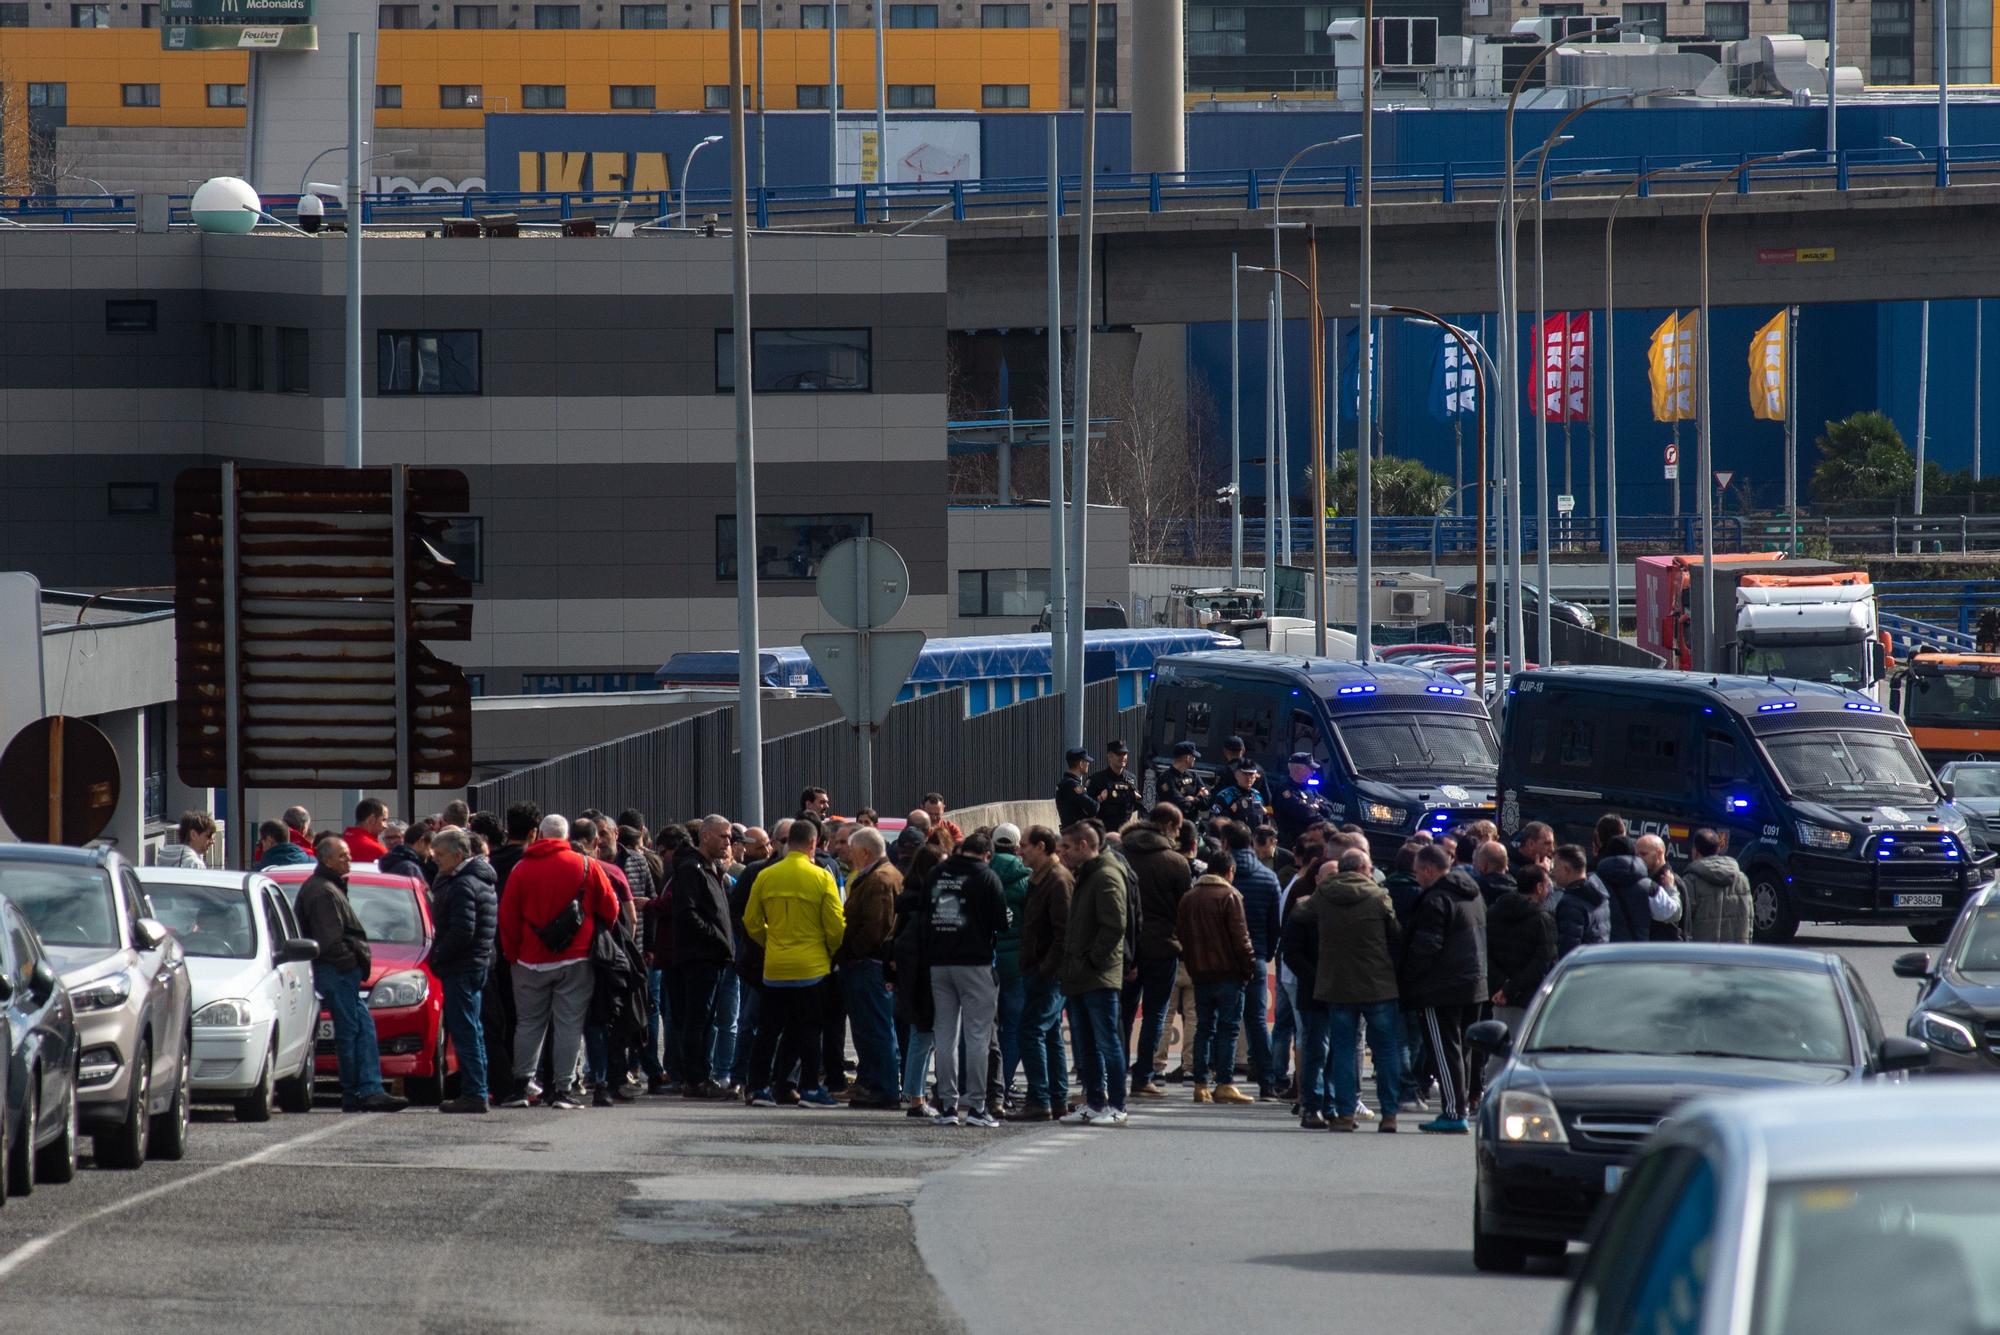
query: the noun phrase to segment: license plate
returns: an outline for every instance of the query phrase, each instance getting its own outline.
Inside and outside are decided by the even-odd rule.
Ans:
[[[1605,1168],[1605,1189],[1607,1193],[1615,1192],[1619,1187],[1626,1172],[1626,1167],[1621,1165],[1612,1165]]]
[[[1895,894],[1892,901],[1893,907],[1900,908],[1943,908],[1943,898],[1942,894]]]
[[[334,1022],[330,1019],[323,1019],[318,1022],[317,1036],[318,1040],[331,1040],[335,1037]]]

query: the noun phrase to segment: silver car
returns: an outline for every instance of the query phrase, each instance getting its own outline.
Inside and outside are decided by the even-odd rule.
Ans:
[[[1700,1102],[1655,1136],[1614,1199],[1555,1326],[1562,1335],[1605,1335],[1665,1331],[1702,1335],[1816,1335],[1893,1331],[1898,1335],[1968,1335],[2000,1329],[2000,1138],[1994,1135],[2000,1080],[1973,1078],[1843,1090],[1749,1095]]]
[[[0,891],[31,921],[76,1010],[78,1115],[100,1165],[135,1169],[148,1158],[179,1160],[185,1155],[188,1134],[191,1062],[190,980],[180,944],[152,914],[150,903],[132,868],[115,851],[32,845],[0,846]]]

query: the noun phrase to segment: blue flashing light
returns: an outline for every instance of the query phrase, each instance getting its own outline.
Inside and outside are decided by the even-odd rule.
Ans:
[[[1887,847],[1883,847],[1878,849],[1877,855],[1878,859],[1886,859],[1892,856],[1893,850]]]
[[[1795,710],[1798,706],[1796,701],[1779,701],[1765,704],[1759,706],[1759,712],[1773,712]]]
[[[1883,712],[1882,706],[1873,703],[1855,702],[1848,702],[1843,706],[1846,710],[1858,712],[1866,712],[1879,714]]]
[[[1880,837],[1880,842],[1886,844],[1892,844],[1896,842],[1896,838],[1892,835],[1885,834]]]
[[[1702,708],[1705,715],[1712,715],[1714,711],[1712,707],[1705,707]]]
[[[1728,801],[1729,808],[1734,811],[1743,811],[1749,809],[1752,804],[1750,798],[1738,797],[1731,797]]]
[[[1321,781],[1316,777],[1312,777],[1306,780],[1306,787],[1318,787]]]
[[[1425,688],[1427,693],[1433,695],[1463,697],[1466,693],[1462,687],[1457,687],[1441,685],[1430,685]]]
[[[1370,683],[1362,683],[1340,686],[1337,690],[1338,696],[1350,696],[1376,693],[1377,685]]]
[[[1944,856],[1948,859],[1957,859],[1961,856],[1958,849],[1954,847],[1947,847],[1944,851]]]

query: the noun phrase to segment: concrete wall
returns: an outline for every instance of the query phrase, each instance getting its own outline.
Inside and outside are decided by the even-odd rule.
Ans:
[[[955,636],[1027,632],[1041,613],[1038,606],[1027,616],[968,616],[961,613],[958,593],[962,571],[1024,569],[1046,575],[1050,568],[1049,509],[1046,503],[1008,506],[952,506],[948,513],[949,539],[948,567],[950,604],[947,633]],[[1113,599],[1125,604],[1130,560],[1129,517],[1123,507],[1091,505],[1088,526],[1089,558],[1085,574],[1089,602]]]

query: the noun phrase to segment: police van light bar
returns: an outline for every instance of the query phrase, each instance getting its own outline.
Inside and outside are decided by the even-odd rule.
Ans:
[[[1846,710],[1859,712],[1880,713],[1884,712],[1882,706],[1873,703],[1855,702],[1848,702],[1843,706]]]
[[[1377,692],[1377,685],[1370,683],[1363,683],[1340,686],[1337,690],[1337,694],[1341,696],[1348,696],[1373,693]]]
[[[1430,685],[1425,688],[1427,693],[1434,695],[1463,697],[1466,693],[1464,688],[1444,685]]]
[[[1781,701],[1759,705],[1759,712],[1771,712],[1795,710],[1798,706],[1796,701]]]

